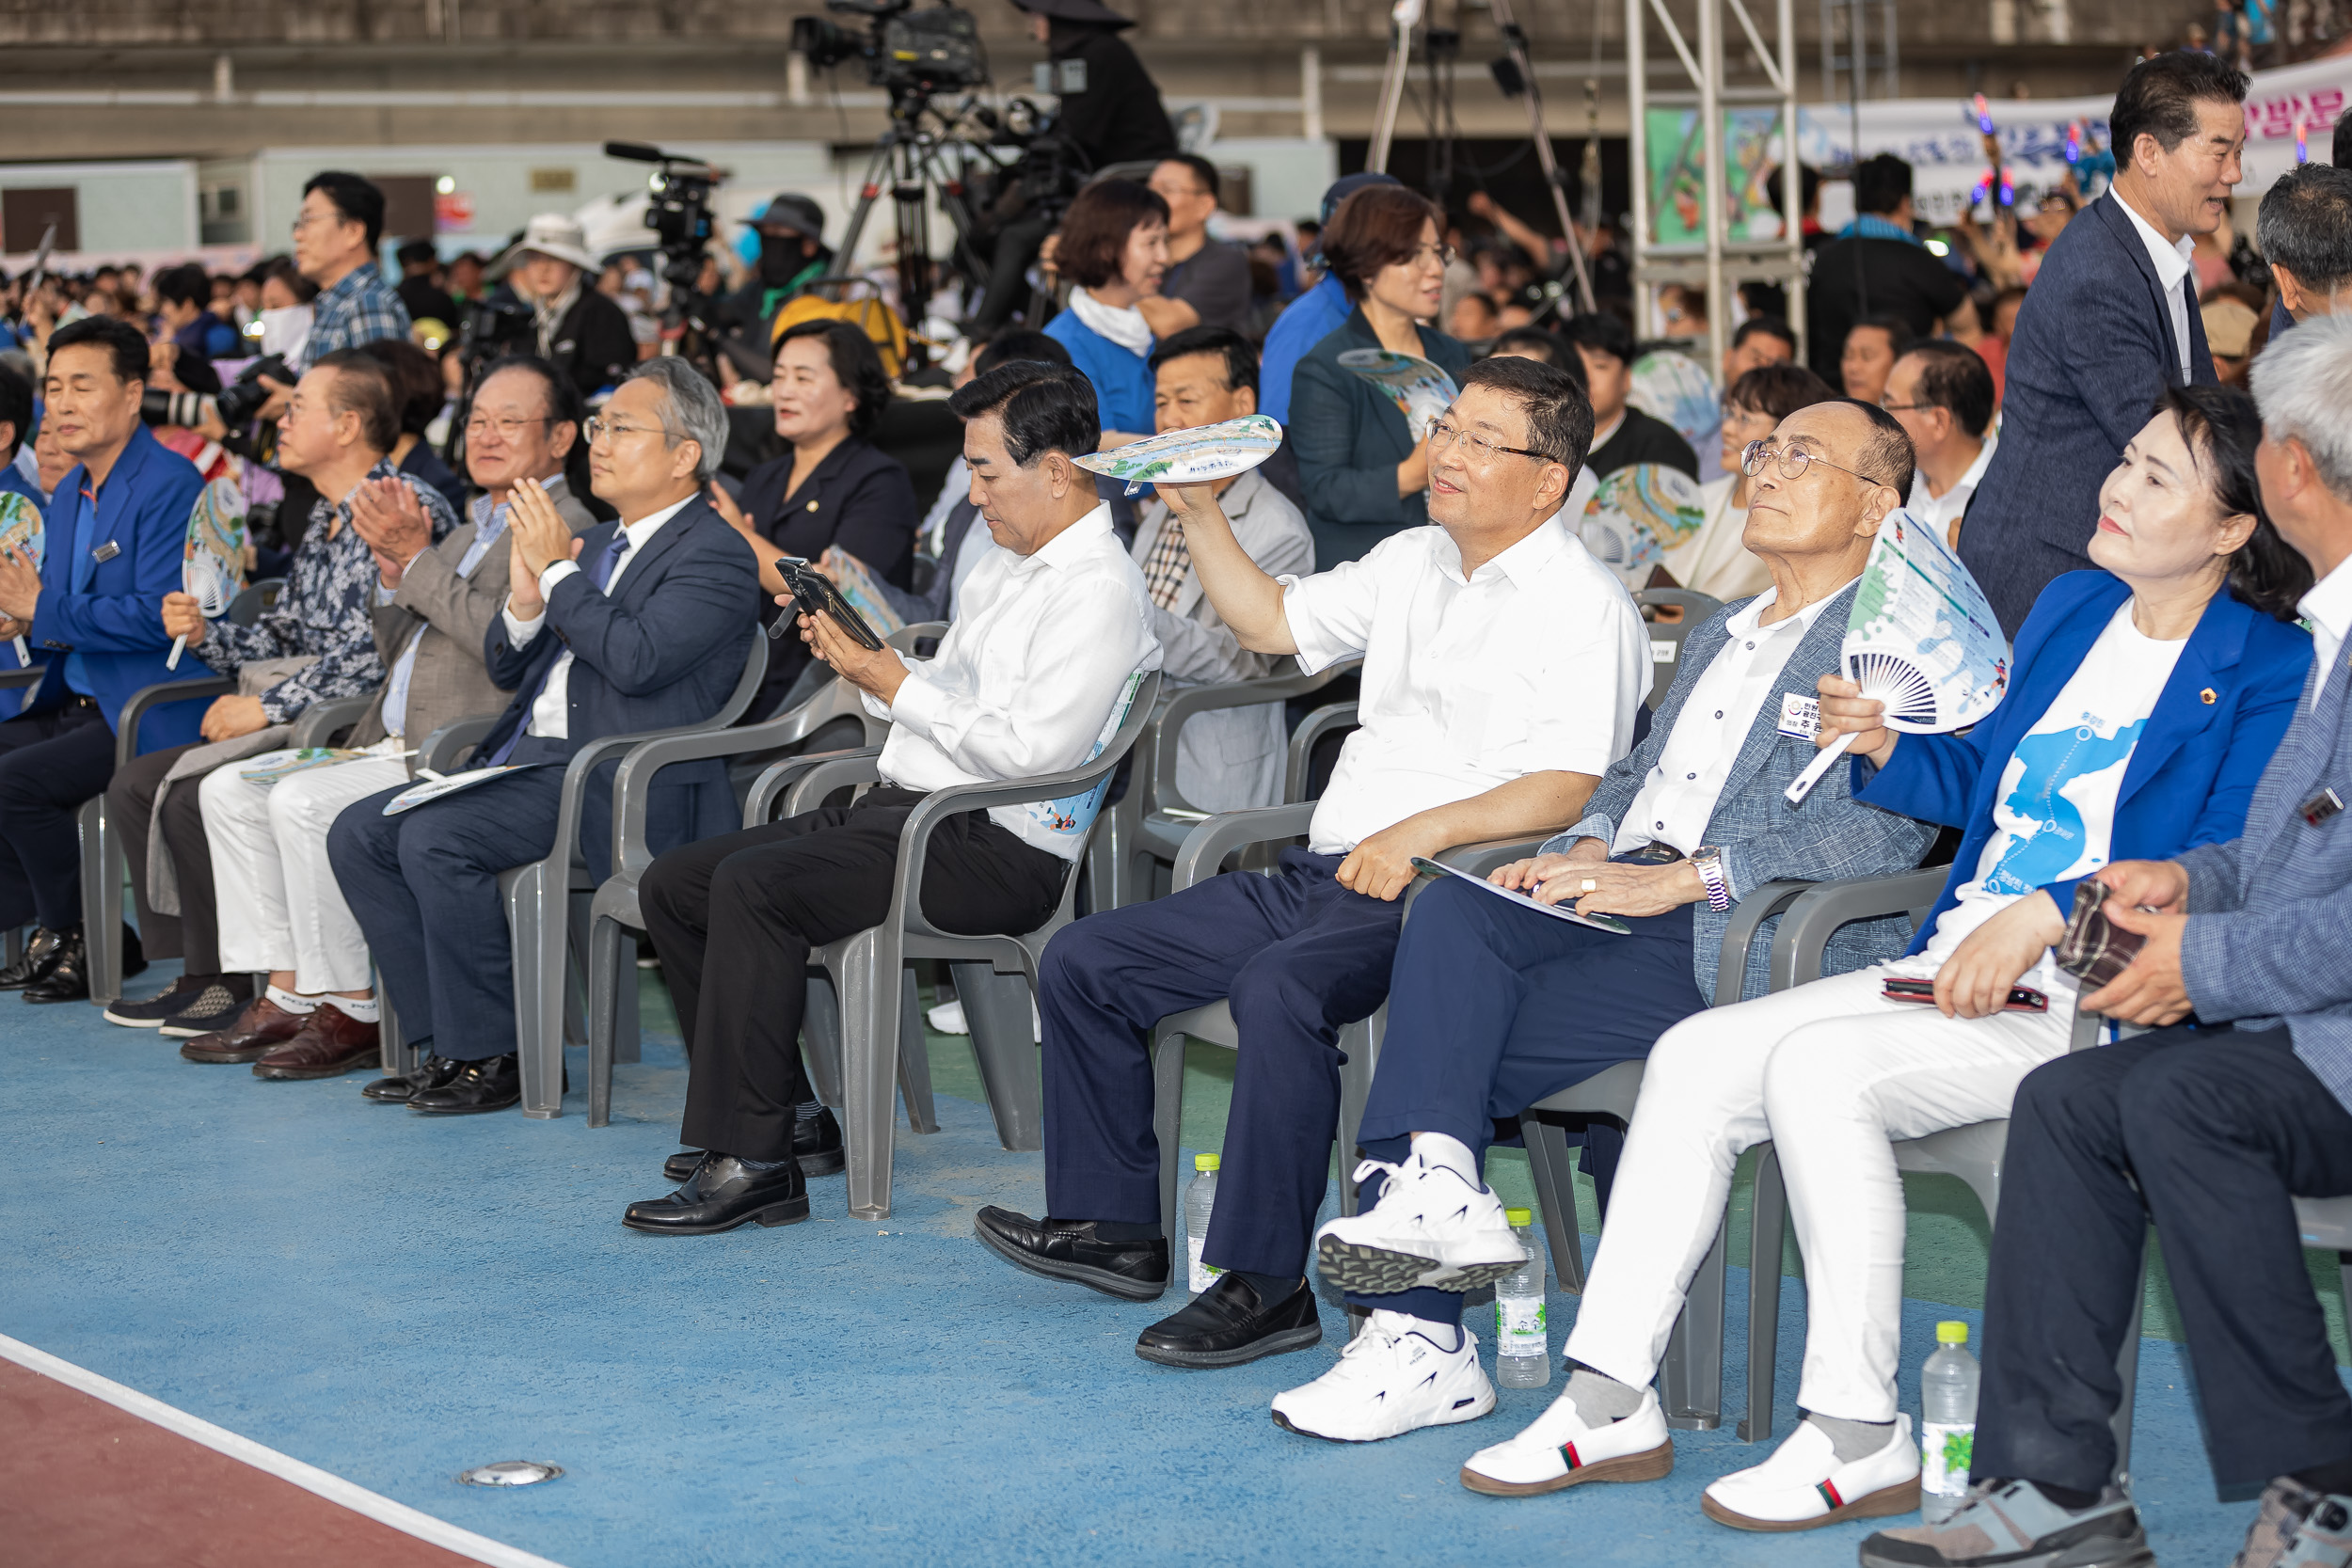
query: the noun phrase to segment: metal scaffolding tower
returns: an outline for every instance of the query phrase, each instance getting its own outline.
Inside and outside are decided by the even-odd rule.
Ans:
[[[1695,0],[1695,52],[1675,12],[1686,0],[1626,0],[1633,233],[1631,239],[1637,336],[1657,335],[1656,291],[1664,284],[1703,285],[1708,295],[1708,371],[1713,375],[1723,361],[1730,320],[1727,287],[1749,281],[1779,282],[1788,294],[1790,324],[1800,339],[1800,363],[1804,356],[1804,248],[1801,229],[1802,182],[1793,176],[1799,139],[1794,0],[1775,0],[1775,41],[1769,47],[1742,0]],[[1784,168],[1782,232],[1769,241],[1728,238],[1724,110],[1741,104],[1776,106]],[[1703,244],[1654,241],[1647,117],[1652,106],[1695,108],[1701,151]],[[1645,10],[1656,18],[1692,86],[1689,89],[1649,92]],[[1724,17],[1726,9],[1736,21],[1770,86],[1724,86]]]

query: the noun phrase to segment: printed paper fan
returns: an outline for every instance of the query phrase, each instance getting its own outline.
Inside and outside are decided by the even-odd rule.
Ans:
[[[1132,496],[1150,483],[1201,483],[1232,478],[1263,463],[1279,449],[1284,436],[1281,425],[1268,416],[1252,415],[1206,426],[1170,432],[1106,451],[1081,454],[1073,460],[1083,468],[1126,483],[1126,494]]]
[[[1640,356],[1632,366],[1628,401],[1631,405],[1674,427],[1686,440],[1697,446],[1703,438],[1713,440],[1722,419],[1717,389],[1705,369],[1688,355],[1671,350],[1661,350]]]
[[[1447,372],[1424,357],[1376,348],[1345,351],[1338,356],[1338,363],[1381,388],[1403,413],[1417,442],[1427,437],[1431,426],[1458,395],[1458,387]]]
[[[242,490],[231,478],[213,480],[200,494],[191,513],[183,549],[183,586],[208,619],[225,615],[237,594],[245,587],[246,502]],[[176,672],[184,649],[184,639],[175,639],[166,667]]]
[[[0,493],[0,547],[27,560],[37,572],[45,562],[45,532],[42,513],[29,498],[11,492]],[[24,637],[13,639],[13,647],[20,668],[30,666],[29,648]],[[24,701],[28,706],[34,694],[28,692]]]
[[[1881,526],[1857,589],[1841,651],[1846,675],[1860,687],[1862,695],[1886,703],[1885,724],[1900,734],[1947,733],[1979,723],[1994,710],[2007,691],[2011,650],[1984,594],[1937,530],[1904,510],[1892,514]],[[1850,734],[1822,751],[1785,793],[1792,802],[1801,802],[1852,741]]]
[[[1635,464],[1612,473],[1602,481],[1575,527],[1586,548],[1633,592],[1645,589],[1665,552],[1689,539],[1705,521],[1699,484],[1681,471],[1657,464]]]

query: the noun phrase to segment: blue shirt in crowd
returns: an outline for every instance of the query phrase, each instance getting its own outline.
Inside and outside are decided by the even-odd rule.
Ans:
[[[1259,411],[1287,426],[1289,420],[1293,375],[1297,362],[1346,320],[1353,308],[1340,280],[1329,275],[1285,308],[1268,333],[1261,356]]]

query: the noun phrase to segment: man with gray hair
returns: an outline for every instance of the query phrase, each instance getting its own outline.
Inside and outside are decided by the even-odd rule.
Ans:
[[[2256,228],[2256,245],[2271,269],[2280,294],[2269,335],[2275,340],[2296,323],[2337,310],[2340,298],[2352,305],[2352,168],[2307,163],[2282,174],[2261,200]]]
[[[2265,510],[2319,580],[2299,603],[2315,645],[2296,716],[2255,789],[2240,838],[2195,847],[2171,862],[2116,861],[2095,874],[2108,893],[2102,911],[2137,952],[2101,999],[2106,1016],[2149,1032],[2049,1061],[2022,1080],[2010,1117],[2002,1208],[1987,1276],[1984,1354],[1968,1502],[1944,1524],[1884,1531],[1862,1544],[1863,1568],[2004,1564],[2095,1568],[2152,1561],[2130,1497],[2112,1483],[2118,1351],[2136,1327],[2146,1226],[2155,1224],[2177,1297],[2217,1482],[2225,1490],[2265,1488],[2236,1568],[2342,1568],[2352,1560],[2352,1410],[2308,1274],[2292,1199],[2352,1195],[2352,972],[2330,958],[2352,935],[2352,732],[2346,640],[2352,626],[2352,314],[2311,319],[2259,356],[2251,377],[2265,429],[2255,460]]]
[[[757,625],[758,570],[750,547],[704,498],[727,437],[725,412],[715,389],[683,358],[645,361],[587,425],[592,489],[620,515],[575,539],[545,488],[525,478],[510,492],[508,599],[485,638],[485,662],[493,684],[516,695],[471,757],[475,770],[513,768],[397,815],[385,815],[397,789],[354,802],[328,832],[328,858],[410,1038],[431,1053],[405,1102],[421,1114],[467,1114],[509,1108],[520,1100],[508,940],[497,873],[550,852],[566,762],[583,744],[607,736],[667,728],[710,718],[736,685]],[[738,809],[719,762],[665,768],[652,787],[647,835],[656,852],[730,828]],[[611,839],[610,772],[601,772],[589,789],[580,834],[592,876],[605,876]]]

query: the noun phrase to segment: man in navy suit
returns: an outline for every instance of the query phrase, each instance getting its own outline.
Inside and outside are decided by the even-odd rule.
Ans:
[[[211,675],[199,660],[168,672],[158,605],[179,587],[187,522],[205,483],[194,465],[160,445],[138,420],[149,350],[139,330],[119,320],[90,318],[60,327],[52,338],[45,379],[46,419],[65,451],[78,461],[59,483],[47,513],[43,565],[13,552],[0,556],[0,639],[22,637],[47,657],[45,675],[21,715],[0,723],[0,928],[34,921],[38,927],[22,960],[0,971],[0,989],[21,990],[29,1003],[77,1000],[88,996],[74,812],[108,786],[117,758],[116,729],[124,702],[140,688]],[[190,702],[161,706],[144,719],[139,737],[148,750],[195,741],[204,709]],[[145,966],[134,937],[125,934],[126,974]]]
[[[2190,256],[2194,235],[2215,231],[2239,182],[2248,77],[2214,55],[2179,52],[2145,59],[2125,76],[2109,119],[2119,168],[2106,197],[2090,204],[2052,244],[2018,318],[2007,363],[2001,443],[1969,507],[1958,551],[1984,590],[2007,634],[2014,638],[2042,588],[2062,573],[2087,568],[2099,489],[2164,387],[2215,381]]]
[[[399,789],[354,802],[328,831],[328,856],[402,1019],[431,1044],[407,1104],[430,1115],[503,1110],[520,1101],[509,943],[498,872],[550,853],[566,761],[589,740],[705,721],[720,708],[739,680],[757,622],[758,573],[750,546],[702,497],[725,448],[727,418],[715,389],[682,358],[645,361],[589,424],[591,485],[621,516],[575,539],[543,489],[526,480],[514,491],[509,600],[485,639],[491,680],[517,695],[474,752],[476,767],[515,767],[487,783],[388,817],[383,810]],[[718,762],[664,769],[649,800],[649,840],[657,851],[734,826],[736,804]],[[611,837],[610,774],[600,769],[582,814],[581,836],[594,877],[604,876]]]

